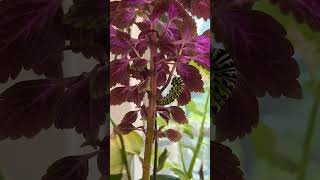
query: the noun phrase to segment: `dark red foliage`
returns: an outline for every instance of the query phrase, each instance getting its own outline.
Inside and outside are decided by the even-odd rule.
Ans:
[[[276,3],[285,14],[292,13],[295,17],[298,22],[305,22],[312,28],[316,30],[320,30],[320,2],[316,0],[288,0],[284,1],[278,0],[270,0],[271,2]]]
[[[211,161],[212,165],[211,174],[212,174],[211,178],[214,180],[244,180],[243,173],[240,168],[240,162],[236,155],[232,153],[232,151],[226,146],[222,144],[212,141],[210,142],[211,156]]]
[[[62,180],[69,179],[86,180],[88,176],[88,159],[91,157],[87,155],[82,155],[84,156],[71,156],[65,157],[55,162],[48,168],[46,173],[42,178],[42,180]]]
[[[238,137],[242,137],[247,134],[251,132],[253,128],[257,126],[259,119],[259,109],[257,97],[253,93],[247,85],[243,80],[239,78],[233,91],[230,98],[227,100],[219,112],[213,117],[215,118],[214,122],[216,126],[216,141],[223,141],[227,139],[231,141],[235,140]]]
[[[63,15],[61,5],[60,6],[61,0],[42,2],[37,2],[26,0],[5,0],[0,2],[0,36],[1,40],[0,45],[0,82],[2,83],[7,81],[9,77],[15,79],[23,68],[26,69],[31,69],[38,74],[44,74],[49,77],[62,77],[62,70],[61,63],[63,59],[62,51],[64,46],[64,35],[62,21]]]

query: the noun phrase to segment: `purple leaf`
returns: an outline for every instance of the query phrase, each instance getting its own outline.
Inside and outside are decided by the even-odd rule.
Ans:
[[[278,0],[270,0],[271,2],[279,4],[280,8],[281,8],[282,12],[287,13],[291,12],[299,22],[305,22],[311,27],[317,30],[320,30],[320,2],[317,0],[288,0],[284,1]]]
[[[59,97],[64,93],[65,86],[63,81],[53,80],[32,80],[18,83],[4,91],[0,96],[0,139],[8,138],[15,139],[19,138],[23,136],[30,138],[34,136],[39,133],[43,129],[47,129],[53,124],[55,115],[55,106]]]
[[[223,141],[227,139],[231,141],[235,140],[238,137],[242,137],[247,134],[251,132],[253,128],[257,126],[259,119],[259,108],[258,101],[256,97],[252,92],[242,78],[238,78],[236,85],[233,90],[232,94],[229,99],[227,99],[225,103],[221,108],[221,110],[217,113],[215,118],[216,132],[216,141]]]
[[[124,59],[120,60],[115,60],[111,61],[110,66],[110,73],[111,71],[110,80],[110,87],[112,87],[116,85],[117,83],[127,86],[125,85],[129,85],[129,78],[130,78],[128,70],[129,70],[129,60],[127,59]]]
[[[110,149],[109,140],[110,136],[105,136],[105,137],[102,141],[100,147],[100,151],[98,153],[97,158],[97,162],[98,168],[100,172],[102,175],[106,175],[109,174],[109,162],[110,158],[109,153],[110,155]]]
[[[181,133],[173,129],[168,129],[164,131],[163,134],[164,136],[168,138],[171,142],[178,142],[182,137]]]
[[[137,71],[141,71],[147,67],[147,65],[148,61],[145,59],[138,59],[134,60],[130,67],[132,69]]]
[[[177,106],[172,106],[168,109],[170,109],[170,112],[172,116],[173,120],[180,124],[184,124],[189,122],[188,121],[184,111],[179,107]]]
[[[136,13],[134,8],[128,7],[127,8],[123,8],[119,9],[115,12],[114,16],[110,16],[112,17],[111,24],[121,29],[126,28],[130,26],[134,23],[135,19],[135,13]]]
[[[126,87],[117,87],[113,89],[112,88],[110,95],[110,105],[119,105],[127,101],[128,99],[128,95],[130,92],[130,88]]]
[[[204,91],[203,87],[203,83],[202,78],[199,72],[199,70],[192,66],[187,64],[182,63],[178,63],[177,68],[177,72],[184,81],[185,85],[188,87],[190,91],[198,92],[202,92]]]
[[[78,133],[83,133],[83,136],[88,140],[97,140],[99,131],[101,125],[105,123],[106,119],[106,110],[107,104],[105,96],[97,99],[90,96],[90,83],[91,77],[94,72],[93,70],[92,72],[83,74],[79,77],[74,77],[74,82],[70,83],[68,87],[65,91],[63,95],[59,100],[57,104],[56,114],[57,118],[54,124],[56,128],[61,129],[75,128]]]
[[[177,8],[176,3],[169,3],[168,8],[168,18],[171,20],[177,17],[178,17],[179,13],[179,9]]]
[[[121,122],[121,123],[126,124],[133,124],[136,120],[138,116],[138,115],[137,111],[129,111],[131,112],[126,113],[124,117]]]
[[[128,96],[128,102],[132,102],[136,104],[138,106],[140,106],[142,102],[146,92],[145,90],[146,86],[146,82],[139,84],[135,86],[131,86],[130,89],[130,94]]]
[[[88,159],[91,158],[85,155],[84,155],[82,156],[71,156],[65,157],[55,162],[48,168],[46,173],[42,178],[41,180],[61,180],[72,179],[83,180],[87,180],[88,174]]]
[[[177,100],[178,101],[178,105],[181,106],[187,105],[191,100],[191,94],[189,88],[186,86],[185,86],[182,92],[182,93]]]
[[[294,51],[290,42],[285,38],[286,32],[282,26],[271,17],[259,11],[247,10],[221,10],[215,14],[214,29],[218,40],[222,40],[225,46],[235,61],[238,69],[244,76],[250,87],[252,87],[255,94],[262,97],[267,91],[271,96],[276,97],[282,95],[295,98],[301,98],[302,95],[301,88],[297,80],[299,73],[299,69],[298,65],[292,57]],[[264,25],[260,25],[262,21]]]
[[[62,52],[64,44],[64,38],[62,20],[63,13],[60,5],[61,1],[59,0],[44,2],[33,2],[25,0],[18,1],[16,0],[10,1],[6,0],[0,2],[0,39],[2,40],[0,43],[0,55],[1,59],[0,64],[0,82],[6,82],[9,77],[15,79],[24,66],[25,69],[33,69],[36,74],[44,74],[49,77],[53,77],[57,78],[62,76],[62,68],[61,63],[63,59]]]
[[[131,48],[131,38],[129,34],[124,32],[118,31],[120,30],[115,30],[114,28],[110,26],[110,49],[113,54],[126,54]]]
[[[179,0],[184,6],[187,10],[191,12],[193,16],[197,16],[198,18],[202,18],[206,19],[210,18],[210,0]]]
[[[120,123],[115,129],[114,131],[117,133],[118,133],[122,135],[124,135],[128,134],[133,131],[137,129],[134,125],[126,123]]]
[[[240,162],[236,155],[231,151],[231,149],[224,145],[213,141],[211,141],[210,144],[212,159],[213,167],[212,165],[213,175],[213,180],[232,180],[244,180],[243,173],[240,168]]]

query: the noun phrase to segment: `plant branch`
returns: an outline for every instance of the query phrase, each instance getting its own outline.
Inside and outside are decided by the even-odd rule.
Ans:
[[[162,93],[167,87],[169,85],[173,75],[173,73],[176,67],[177,63],[175,62],[172,68],[168,78],[166,82],[162,88],[161,88],[160,92]]]
[[[151,58],[150,65],[150,74],[151,72],[150,83],[151,95],[149,101],[149,107],[147,123],[146,137],[145,144],[144,158],[143,167],[143,180],[149,180],[150,178],[150,165],[152,149],[153,142],[154,138],[154,135],[155,131],[154,130],[156,106],[157,88],[156,68],[155,63],[155,59],[157,52],[157,47],[156,42],[157,34],[152,32],[150,40],[151,38],[150,58]],[[151,28],[151,29],[155,29],[155,23],[152,23]]]
[[[201,124],[200,131],[197,144],[189,167],[188,172],[188,177],[191,178],[192,178],[192,174],[195,163],[196,160],[200,151],[202,143],[204,136],[204,124],[205,122],[208,109],[210,96],[210,93],[208,93],[205,104],[204,109],[205,107],[204,112]]]
[[[187,171],[184,159],[183,151],[182,150],[182,146],[180,142],[179,143],[179,150],[180,158],[182,163],[183,169],[185,174],[187,174]]]
[[[154,160],[153,175],[153,180],[157,180],[157,168],[158,160],[157,162],[158,158],[158,155],[157,157],[158,151],[158,139],[156,136],[154,139],[155,144],[154,147],[155,148],[154,151],[155,152],[154,155]],[[155,130],[157,130],[157,121],[155,121]]]
[[[318,114],[320,102],[318,97],[316,97],[313,103],[310,113],[309,119],[308,126],[305,133],[305,137],[303,145],[304,148],[303,149],[302,158],[300,164],[300,170],[297,175],[297,180],[305,180],[306,174],[310,159],[311,148],[313,136],[315,131],[317,115]]]

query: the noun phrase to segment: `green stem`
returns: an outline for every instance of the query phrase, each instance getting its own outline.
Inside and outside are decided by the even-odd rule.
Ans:
[[[128,179],[129,180],[133,179],[131,177],[129,166],[129,164],[127,159],[127,155],[124,142],[123,136],[121,134],[117,134],[119,137],[121,145],[121,154],[123,162],[125,165],[126,170]],[[112,119],[111,118],[111,122],[114,128],[116,127],[116,125]]]
[[[183,151],[182,150],[182,146],[180,142],[179,145],[179,150],[180,158],[182,163],[183,169],[185,174],[187,174],[187,171],[184,159]]]
[[[300,166],[300,172],[298,173],[297,180],[303,180],[305,179],[308,166],[310,160],[311,146],[312,140],[314,133],[316,122],[316,120],[319,108],[319,100],[317,97],[313,103],[312,108],[310,112],[310,117],[306,131],[306,133],[303,145],[305,145],[302,147],[304,147],[301,161]]]
[[[195,163],[201,148],[202,143],[204,136],[204,126],[208,109],[210,97],[210,93],[208,93],[208,95],[206,99],[204,113],[202,120],[201,125],[199,132],[200,132],[199,135],[198,140],[195,151],[194,152],[190,165],[188,171],[188,176],[191,180],[192,177],[192,174]]]

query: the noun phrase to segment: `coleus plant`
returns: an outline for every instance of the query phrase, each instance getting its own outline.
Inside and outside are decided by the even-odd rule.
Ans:
[[[210,70],[210,32],[208,31],[201,35],[198,35],[195,21],[192,15],[208,19],[210,14],[210,1],[190,1],[164,0],[160,1],[154,0],[124,0],[120,1],[112,1],[110,4],[111,23],[110,28],[110,47],[111,53],[115,55],[115,59],[111,60],[110,65],[110,105],[119,105],[125,102],[131,102],[136,105],[136,109],[125,114],[119,125],[115,128],[115,132],[124,135],[136,130],[142,131],[145,135],[145,146],[143,160],[143,180],[150,180],[151,156],[153,144],[155,144],[155,152],[157,152],[157,142],[159,138],[167,138],[173,142],[179,141],[182,136],[177,130],[164,127],[165,126],[157,127],[156,117],[160,116],[168,122],[172,120],[180,124],[188,123],[186,115],[181,107],[187,104],[191,99],[191,92],[202,92],[204,91],[202,78],[198,69],[190,64],[192,60],[204,68]],[[133,38],[126,30],[135,24],[141,31],[137,38]],[[142,126],[137,127],[133,125],[136,121],[139,114],[146,123],[146,127]],[[153,178],[156,178],[157,167],[153,167],[154,169]],[[134,85],[130,84],[132,78],[138,82]],[[170,89],[169,94],[164,95],[165,89]],[[177,100],[177,105],[172,104],[173,100]],[[144,99],[148,99],[148,103],[144,103]],[[172,85],[171,89],[167,86],[171,83]],[[157,154],[153,156],[157,159]]]
[[[214,54],[211,60],[212,94],[212,108],[211,115],[216,128],[214,140],[211,144],[211,149],[213,157],[213,164],[212,171],[214,179],[222,180],[227,179],[240,180],[244,179],[243,174],[239,167],[240,163],[237,157],[233,154],[229,148],[220,143],[226,140],[233,141],[238,138],[241,138],[251,132],[257,125],[259,121],[259,112],[258,97],[262,97],[268,94],[273,97],[278,97],[282,96],[299,99],[302,98],[302,89],[297,79],[299,76],[299,67],[293,57],[294,50],[290,42],[286,37],[286,30],[274,19],[270,16],[260,11],[253,10],[255,0],[217,0],[212,5],[212,23],[211,30],[214,37],[214,41],[222,43],[224,50],[219,49],[217,44],[213,44],[213,52],[220,52],[220,55]],[[297,21],[306,23],[315,30],[319,30],[320,24],[320,3],[315,0],[273,0],[270,2],[280,6],[281,11],[286,14],[293,14]],[[230,78],[230,69],[236,77],[236,81],[232,81],[234,77]],[[224,84],[222,80],[228,81]]]
[[[0,6],[0,82],[4,83],[10,79],[16,79],[22,69],[31,70],[38,75],[43,74],[48,78],[18,82],[0,94],[0,140],[9,139],[15,140],[22,137],[33,138],[42,130],[53,126],[58,129],[73,129],[84,137],[83,146],[91,146],[95,148],[88,154],[68,156],[54,162],[43,176],[43,180],[75,179],[83,180],[88,178],[88,160],[97,156],[97,164],[102,175],[105,179],[109,169],[107,161],[108,147],[108,136],[100,137],[99,134],[101,126],[105,128],[108,98],[107,93],[108,89],[108,68],[107,33],[108,15],[106,9],[108,2],[103,0],[73,0],[73,4],[63,10],[62,4],[64,0],[2,0]],[[64,51],[71,51],[75,53],[80,53],[97,64],[91,71],[69,77],[64,77],[62,65]]]

